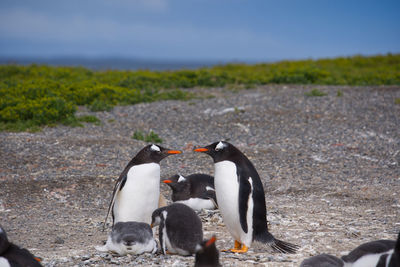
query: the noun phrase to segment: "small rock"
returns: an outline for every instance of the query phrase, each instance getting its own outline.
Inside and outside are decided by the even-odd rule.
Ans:
[[[82,257],[81,255],[81,260],[84,261],[89,260],[91,258],[90,255],[83,255]]]
[[[65,241],[60,237],[58,235],[55,239],[54,243],[59,244],[64,244]]]

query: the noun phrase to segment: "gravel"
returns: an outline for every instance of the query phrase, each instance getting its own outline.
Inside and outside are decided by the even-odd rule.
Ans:
[[[206,145],[219,140],[229,140],[251,159],[263,179],[270,230],[277,238],[300,245],[299,253],[292,255],[279,254],[260,244],[254,244],[246,255],[220,252],[220,261],[225,266],[298,266],[304,258],[321,253],[341,256],[362,243],[378,239],[395,239],[400,229],[400,105],[394,103],[400,96],[400,87],[287,86],[268,86],[236,92],[218,88],[210,89],[192,89],[193,93],[202,94],[204,98],[187,101],[167,101],[118,107],[109,112],[90,113],[82,107],[79,114],[95,114],[103,123],[99,126],[87,123],[84,128],[71,128],[62,126],[47,128],[38,133],[0,133],[0,222],[6,230],[11,241],[28,249],[37,256],[42,257],[44,266],[193,266],[194,257],[147,254],[121,257],[96,251],[94,247],[102,244],[108,233],[101,230],[115,181],[126,164],[146,143],[130,138],[137,129],[148,133],[151,129],[162,138],[164,147],[184,150],[183,154],[169,157],[161,162],[161,174],[164,178],[179,172],[185,175],[197,172],[213,174],[213,165],[210,157],[191,152],[195,145]],[[216,244],[219,249],[232,248],[233,240],[224,226],[219,212],[201,211],[205,238],[215,233],[218,239]],[[316,88],[329,94],[323,97],[306,97],[304,93]],[[170,200],[170,190],[163,183],[160,190]],[[344,96],[336,96],[339,90]]]

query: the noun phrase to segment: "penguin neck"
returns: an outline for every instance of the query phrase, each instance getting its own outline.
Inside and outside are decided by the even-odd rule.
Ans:
[[[235,162],[230,161],[228,160],[224,160],[226,161],[221,161],[217,162],[214,164],[215,168],[215,177],[214,184],[218,183],[219,182],[233,182],[228,179],[223,178],[226,176],[236,177],[234,181],[238,182],[237,177],[237,170]]]
[[[172,199],[173,201],[186,200],[190,198],[191,191],[189,182],[184,184],[181,182],[182,184],[177,183],[175,188],[173,188],[173,192]]]
[[[147,178],[156,178],[160,179],[160,165],[157,163],[144,163],[146,164],[135,165],[130,168],[127,174],[127,182],[130,180],[135,180],[135,182],[142,181],[146,182]]]
[[[144,163],[146,164],[135,165],[130,168],[127,174],[127,179],[124,187],[130,191],[138,189],[142,189],[146,191],[145,189],[154,187],[159,189],[160,177],[160,165],[156,163]]]

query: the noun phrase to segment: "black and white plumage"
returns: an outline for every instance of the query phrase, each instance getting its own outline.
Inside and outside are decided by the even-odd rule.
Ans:
[[[339,258],[332,255],[326,254],[321,254],[306,259],[301,263],[300,267],[342,267],[344,266],[344,262]]]
[[[391,254],[390,256],[389,254],[385,260],[385,261],[387,265],[385,266],[390,267],[400,267],[400,232],[399,232],[394,250]],[[382,266],[378,266],[376,267],[380,267]]]
[[[4,229],[0,225],[0,266],[3,267],[15,266],[38,267],[43,266],[39,263],[40,259],[35,257],[26,249],[21,248],[16,245],[9,242],[6,233]]]
[[[120,255],[133,254],[141,254],[146,252],[155,253],[157,250],[157,244],[153,237],[153,233],[150,225],[142,222],[117,222],[113,227],[112,231],[109,236],[105,245],[100,247],[96,247],[96,249],[103,252],[108,251],[114,252]]]
[[[219,253],[215,245],[216,237],[214,236],[209,239],[204,241],[196,246],[195,264],[194,267],[220,267],[222,266],[219,261]]]
[[[163,254],[177,254],[185,256],[194,254],[196,250],[196,246],[203,241],[202,223],[198,215],[189,207],[180,203],[174,203],[168,206],[156,209],[152,215],[152,227],[159,225],[159,238],[161,249]]]
[[[109,207],[105,221],[112,211],[113,225],[118,222],[126,222],[130,221],[143,222],[150,224],[152,212],[158,207],[160,191],[160,161],[169,155],[182,153],[181,151],[168,149],[154,144],[145,147],[131,160],[120,175],[114,188],[113,195]]]
[[[270,245],[274,250],[286,253],[293,253],[298,249],[296,245],[276,239],[268,230],[266,215],[266,208],[265,197],[262,183],[256,169],[247,157],[233,145],[227,142],[219,141],[205,147],[193,149],[194,151],[205,153],[213,158],[215,169],[214,180],[217,200],[219,209],[230,234],[235,238],[235,247],[229,251],[241,253],[247,252],[253,241],[258,241]]]
[[[400,232],[398,237],[397,242],[393,240],[380,240],[368,242],[363,244],[359,246],[353,250],[347,255],[342,257],[342,259],[345,263],[345,267],[387,267],[400,266]]]
[[[188,176],[184,176],[177,174],[163,181],[166,184],[172,189],[172,201],[177,203],[181,203],[187,205],[193,209],[197,211],[204,209],[213,209],[217,208],[215,192],[214,185],[214,177],[204,174],[192,174]]]

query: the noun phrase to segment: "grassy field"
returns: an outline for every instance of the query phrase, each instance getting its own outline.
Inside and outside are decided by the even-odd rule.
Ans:
[[[129,105],[144,102],[173,99],[185,100],[196,97],[184,89],[196,87],[224,87],[236,89],[249,88],[259,85],[272,84],[307,84],[330,85],[400,85],[400,54],[368,57],[358,56],[345,58],[293,61],[284,61],[275,63],[250,65],[240,64],[230,64],[195,70],[160,71],[93,71],[79,67],[65,67],[0,65],[0,131],[34,131],[45,125],[55,125],[60,123],[73,126],[82,126],[81,122],[99,123],[95,116],[75,117],[77,106],[86,106],[92,111],[99,111],[110,110],[116,105]]]

